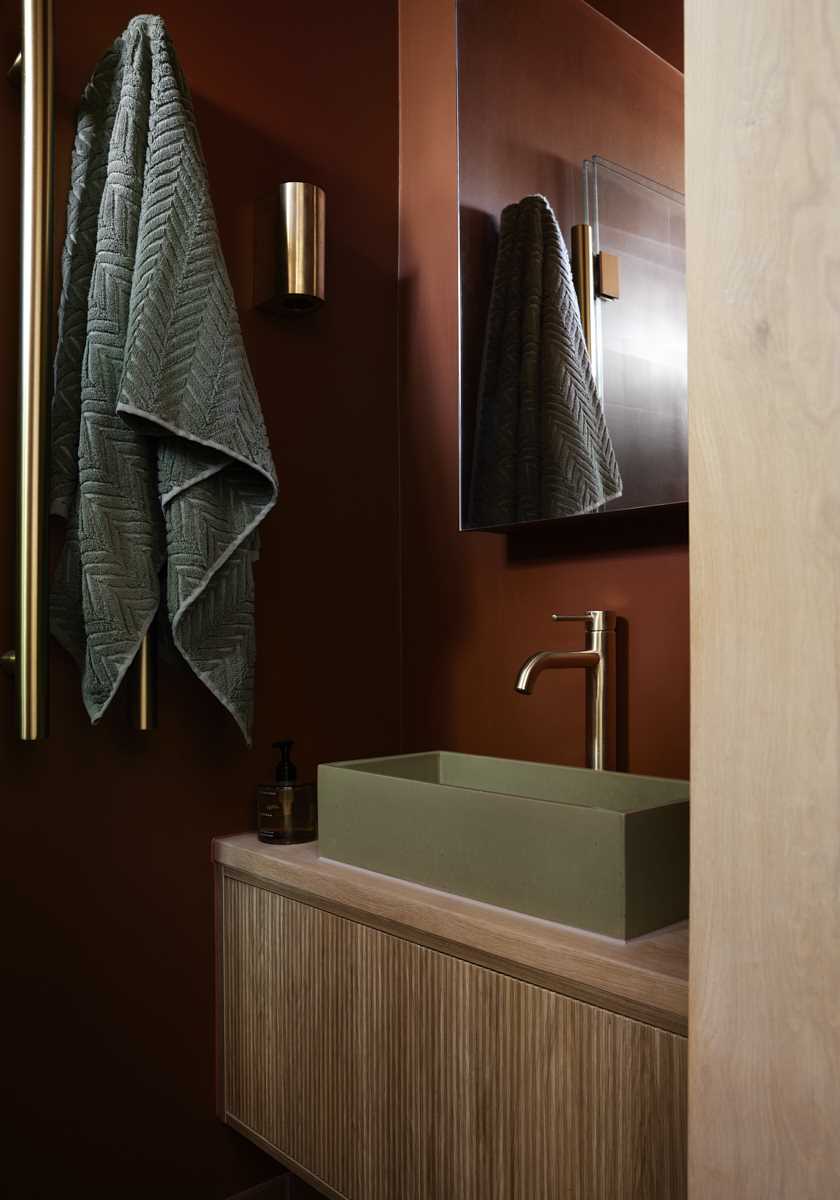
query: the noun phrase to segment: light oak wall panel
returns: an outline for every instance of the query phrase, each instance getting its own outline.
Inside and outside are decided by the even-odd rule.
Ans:
[[[685,1195],[685,1121],[686,1043],[683,1038],[549,992],[225,876],[222,923],[225,1055],[225,1107],[228,1117],[350,1200],[551,1200],[577,1196],[593,1200],[681,1200]]]
[[[840,7],[835,0],[803,0],[797,5],[759,0],[688,0],[686,37],[688,250],[692,601],[692,863],[690,1007],[690,1194],[697,1200],[824,1200],[840,1195],[840,677]]]

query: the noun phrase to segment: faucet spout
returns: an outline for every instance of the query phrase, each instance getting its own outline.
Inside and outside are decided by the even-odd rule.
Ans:
[[[576,668],[595,669],[601,664],[601,654],[596,649],[570,652],[540,651],[530,656],[521,667],[516,680],[515,691],[527,695],[532,694],[534,684],[541,673],[548,669],[572,669]]]
[[[546,670],[584,669],[586,684],[586,725],[587,765],[597,770],[613,769],[615,765],[615,613],[608,610],[590,610],[582,616],[553,615],[555,621],[583,621],[586,625],[586,649],[568,652],[544,650],[531,655],[522,665],[516,677],[515,689],[518,694],[530,695],[539,676]]]

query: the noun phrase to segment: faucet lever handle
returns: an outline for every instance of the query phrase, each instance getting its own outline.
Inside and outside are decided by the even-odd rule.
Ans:
[[[611,632],[615,631],[616,617],[615,611],[609,610],[590,610],[585,613],[568,615],[555,613],[551,615],[554,622],[585,622],[589,632]]]

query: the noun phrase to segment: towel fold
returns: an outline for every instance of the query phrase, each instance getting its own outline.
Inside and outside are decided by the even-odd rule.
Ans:
[[[66,537],[51,593],[51,629],[82,666],[84,703],[94,723],[104,714],[158,611],[164,589],[173,643],[200,678],[230,712],[250,743],[255,652],[253,563],[258,555],[257,527],[277,500],[277,479],[222,253],[189,91],[160,17],[137,16],[98,65],[82,99],[72,162],[53,402],[52,511],[67,519]]]
[[[546,198],[535,194],[503,209],[497,257],[487,323],[478,401],[469,515],[472,526],[492,526],[584,514],[621,495],[622,482],[587,353],[567,250],[553,210]]]

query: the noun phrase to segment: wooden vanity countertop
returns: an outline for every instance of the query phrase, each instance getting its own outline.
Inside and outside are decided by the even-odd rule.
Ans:
[[[226,874],[424,946],[681,1035],[687,1032],[688,988],[688,925],[687,921],[627,943],[503,909],[320,857],[317,842],[287,847],[261,843],[254,832],[216,838],[213,844],[213,859]]]

